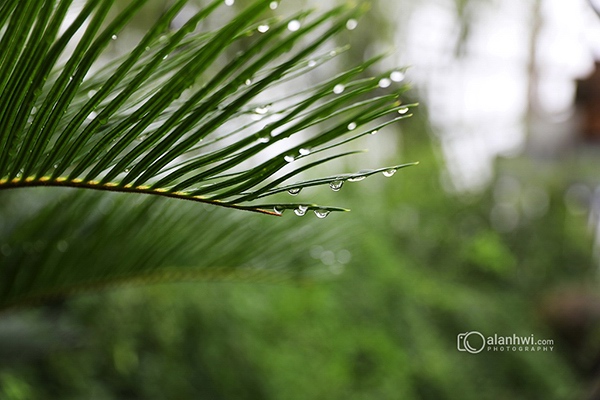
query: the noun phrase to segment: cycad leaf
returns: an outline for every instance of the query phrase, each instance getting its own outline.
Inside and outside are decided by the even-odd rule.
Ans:
[[[0,210],[11,210],[0,223],[0,308],[65,297],[85,291],[118,285],[188,280],[235,280],[267,282],[278,282],[284,280],[310,280],[323,275],[325,266],[311,255],[311,246],[318,245],[328,251],[341,251],[341,243],[334,238],[340,224],[332,224],[328,230],[315,229],[315,225],[323,222],[312,219],[279,221],[275,225],[270,220],[246,213],[234,213],[212,206],[133,194],[101,193],[70,189],[34,188],[27,191],[16,191],[0,197]]]
[[[378,57],[325,81],[308,87],[300,81],[308,70],[333,57],[334,53],[318,57],[323,45],[344,28],[348,19],[355,18],[364,11],[361,7],[341,6],[319,15],[303,12],[288,18],[274,18],[269,9],[270,0],[255,0],[214,32],[198,32],[197,25],[225,5],[221,0],[212,1],[194,15],[179,29],[171,32],[168,28],[187,0],[176,1],[127,55],[100,68],[104,51],[144,4],[145,0],[132,0],[125,9],[108,21],[113,0],[89,1],[64,32],[58,32],[72,0],[5,1],[0,7],[0,48],[0,189],[37,186],[60,186],[142,193],[193,200],[222,206],[269,213],[288,208],[312,209],[323,213],[343,209],[309,204],[256,204],[251,201],[294,188],[326,184],[333,180],[359,178],[348,174],[291,183],[286,181],[308,169],[351,152],[325,156],[325,151],[362,137],[353,130],[371,131],[406,116],[388,116],[409,109],[400,104],[399,96],[407,87],[399,86],[382,95],[368,96],[380,90],[378,78],[365,78],[362,74]],[[215,70],[216,61],[232,48],[244,48],[225,67]],[[82,34],[63,66],[60,57],[78,31]],[[289,137],[301,137],[301,144],[287,145]],[[275,100],[265,103],[260,100],[269,95]],[[299,87],[290,94],[289,86]],[[300,165],[303,158],[309,163]]]

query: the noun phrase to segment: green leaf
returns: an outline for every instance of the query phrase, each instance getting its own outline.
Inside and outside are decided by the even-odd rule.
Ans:
[[[310,148],[310,158],[339,146],[339,157],[354,153],[341,150],[341,146],[362,136],[352,135],[355,128],[374,129],[402,118],[390,116],[401,108],[400,97],[407,87],[400,85],[385,95],[369,96],[380,91],[375,77],[364,77],[364,72],[380,58],[372,59],[313,87],[300,84],[313,67],[334,57],[316,55],[332,37],[345,29],[346,21],[364,12],[364,7],[341,6],[318,15],[313,12],[301,12],[287,18],[268,17],[270,0],[255,0],[215,31],[201,32],[196,28],[224,4],[214,0],[190,18],[180,29],[169,32],[169,26],[187,1],[177,0],[155,23],[128,55],[105,65],[93,74],[113,39],[144,6],[145,0],[133,0],[119,14],[109,17],[114,0],[90,1],[62,34],[58,29],[65,20],[71,0],[21,1],[3,3],[0,18],[5,25],[0,38],[3,51],[0,57],[0,127],[0,189],[39,186],[56,186],[151,194],[204,202],[227,207],[271,213],[248,202],[295,187],[325,183],[329,178],[289,184],[288,179],[338,156],[313,161],[290,172],[289,161],[308,157],[300,152]],[[215,62],[236,46],[245,48],[223,67],[215,70]],[[61,65],[61,55],[77,32],[82,32],[72,53]],[[286,148],[286,138],[303,137],[302,144]],[[268,95],[276,100],[265,105],[257,102]],[[267,32],[257,32],[258,25],[269,25]],[[301,24],[298,29],[288,29],[292,24]],[[280,204],[282,209],[294,206]]]

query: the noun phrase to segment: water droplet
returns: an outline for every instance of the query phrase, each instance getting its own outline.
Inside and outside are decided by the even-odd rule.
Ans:
[[[298,216],[304,216],[308,208],[308,206],[299,205],[297,209],[294,209],[294,213]]]
[[[258,141],[261,143],[267,143],[269,142],[271,137],[269,133],[267,133],[260,136],[259,135]]]
[[[399,115],[400,114],[405,114],[409,111],[408,107],[405,107],[398,110]]]
[[[273,210],[274,210],[274,212],[278,215],[282,215],[285,210],[285,209],[281,207],[275,206]]]
[[[309,60],[307,65],[309,66],[307,67],[311,67],[311,68],[316,66],[317,64],[318,63],[314,60]]]
[[[31,113],[32,115],[36,113],[37,111],[37,109],[34,105],[31,110]]]
[[[357,125],[355,122],[352,122],[348,124],[347,128],[348,130],[352,130],[356,129]]]
[[[346,28],[349,30],[354,30],[358,25],[358,23],[356,19],[349,19],[346,23]]]
[[[374,135],[378,133],[378,130],[374,130],[369,133],[372,135]]]
[[[257,29],[259,33],[264,33],[268,31],[270,27],[268,25],[264,24],[260,25],[259,25]]]
[[[295,196],[299,194],[301,190],[301,188],[292,188],[288,190],[288,193],[293,196]]]
[[[284,160],[289,163],[293,162],[295,159],[296,158],[292,155],[286,155],[285,157],[284,155]]]
[[[266,105],[264,106],[256,107],[254,110],[255,113],[261,115],[265,115],[268,111],[270,107],[270,105]]]
[[[88,120],[91,120],[97,117],[98,114],[96,112],[92,111],[87,117]]]
[[[70,76],[69,78],[69,82],[71,82],[73,80],[73,76]]]
[[[344,181],[340,180],[334,180],[329,183],[330,188],[334,191],[338,191],[342,188]]]
[[[311,152],[311,150],[306,148],[302,148],[300,149],[299,150],[299,154],[303,156],[306,156],[310,154]]]
[[[301,25],[300,21],[295,19],[295,20],[290,21],[287,26],[288,30],[292,32],[298,31],[300,29]]]
[[[386,88],[390,86],[392,81],[390,79],[386,78],[382,78],[381,80],[380,78],[379,84],[378,84],[380,88]]]
[[[330,213],[330,211],[321,209],[317,209],[313,211],[318,218],[322,219],[326,218]]]
[[[333,50],[329,52],[329,54],[332,58],[333,57],[337,55],[337,51],[335,50]]]
[[[167,59],[169,55],[168,54],[166,55],[161,59],[166,60]]]
[[[235,2],[235,0],[224,0],[225,5],[228,6],[232,6]]]
[[[404,80],[405,76],[405,75],[403,72],[399,71],[393,71],[390,75],[391,80],[395,82],[400,82]]]
[[[390,177],[394,175],[397,171],[396,169],[387,169],[389,170],[383,171],[383,175],[386,177]]]
[[[92,98],[97,92],[96,90],[89,90],[87,94],[88,99],[89,98]]]
[[[124,169],[125,174],[126,173],[129,173],[130,169],[128,168]]]
[[[117,39],[117,35],[115,34],[114,33],[111,37],[112,40],[116,40]]]
[[[348,179],[349,182],[358,182],[363,180],[366,179],[366,176],[356,176]]]
[[[278,2],[276,1],[272,1],[269,6],[271,10],[274,10],[278,8]]]
[[[250,79],[246,79],[245,84],[246,86],[250,86],[252,84],[252,80]]]
[[[165,35],[163,35],[159,37],[159,42],[165,42],[167,40],[167,36]]]
[[[145,48],[145,51],[149,51],[150,49],[149,45],[148,47],[147,45]]]
[[[338,84],[334,86],[333,91],[334,94],[340,94],[344,92],[345,88],[346,87],[342,84]]]

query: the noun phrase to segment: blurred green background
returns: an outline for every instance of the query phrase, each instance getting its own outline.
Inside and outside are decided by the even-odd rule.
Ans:
[[[411,34],[407,26],[416,13],[434,5],[454,16],[451,58],[431,61],[436,70],[415,63],[406,75],[415,85],[411,100],[422,102],[414,118],[378,133],[371,154],[356,163],[361,167],[419,160],[420,165],[399,172],[392,178],[376,177],[347,185],[338,193],[310,192],[324,203],[333,203],[353,209],[351,214],[329,216],[326,220],[301,221],[304,227],[331,234],[323,243],[311,243],[307,250],[315,263],[329,272],[323,279],[273,284],[261,282],[193,282],[121,288],[58,300],[34,308],[6,310],[0,317],[0,399],[11,399],[543,399],[599,398],[596,389],[600,356],[600,339],[594,234],[596,223],[594,192],[597,179],[596,143],[580,136],[573,100],[567,106],[574,112],[552,123],[529,85],[543,81],[535,71],[543,69],[538,52],[520,62],[531,70],[522,89],[527,102],[504,120],[472,118],[468,111],[453,110],[464,117],[445,120],[435,113],[446,113],[436,102],[434,71],[461,69],[455,64],[482,54],[469,51],[469,40],[477,37],[479,16],[509,2],[427,1],[394,3],[393,10],[403,10],[402,21],[385,12],[389,2],[381,0],[348,36],[339,39],[354,46],[338,62],[363,59],[370,52],[398,46],[390,62],[412,63],[403,53],[413,51],[400,40]],[[457,350],[457,334],[474,330],[490,335],[517,335],[553,339],[553,352],[484,352],[475,355]],[[471,144],[518,120],[521,138],[490,153],[479,165],[470,153],[448,152],[448,136],[455,139],[467,130],[479,134],[460,139]],[[536,144],[547,125],[571,139],[551,149]],[[471,164],[480,180],[460,181],[450,164]],[[472,85],[463,79],[453,81],[458,91],[439,92],[437,103],[461,98],[461,84]],[[536,35],[524,37],[524,48],[536,50]],[[532,18],[549,2],[531,2]],[[300,1],[281,5],[281,13],[303,6]],[[328,240],[343,244],[338,251],[326,250]],[[349,162],[342,167],[352,171],[356,166]],[[575,82],[573,73],[563,79]],[[442,29],[432,22],[431,31]]]

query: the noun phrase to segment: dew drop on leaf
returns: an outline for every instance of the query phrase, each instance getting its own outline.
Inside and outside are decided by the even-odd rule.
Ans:
[[[334,86],[333,91],[334,94],[340,94],[344,92],[345,88],[346,87],[342,84],[338,84]]]
[[[278,3],[277,1],[272,1],[269,6],[270,9],[273,10],[277,9],[279,4]]]
[[[381,78],[378,84],[380,88],[386,88],[390,86],[391,84],[391,80],[387,78]]]
[[[299,20],[294,19],[288,23],[287,27],[289,31],[294,32],[299,30],[301,26],[301,24]]]
[[[348,130],[352,130],[356,129],[357,125],[355,122],[350,122],[352,123],[348,124],[347,128]]]
[[[311,152],[311,150],[306,148],[302,148],[300,149],[299,150],[299,154],[303,156],[306,156],[310,154]]]
[[[257,29],[259,33],[264,33],[268,31],[270,27],[269,26],[265,24],[260,24]]]
[[[111,37],[112,40],[116,40],[117,39],[117,35],[115,34],[114,33]]]
[[[320,219],[324,219],[325,218],[330,214],[330,211],[321,209],[317,209],[315,210],[314,211],[315,215]]]
[[[286,155],[285,157],[284,155],[284,160],[289,163],[293,162],[295,159],[295,157],[291,155]]]
[[[298,216],[304,216],[308,208],[309,207],[305,206],[300,205],[298,208],[294,209],[294,213]]]
[[[400,82],[404,80],[405,76],[405,75],[403,72],[399,71],[393,71],[390,75],[391,80],[395,82]]]
[[[232,6],[235,2],[235,0],[224,0],[225,5],[228,6]]]
[[[387,170],[382,172],[382,174],[386,177],[390,177],[394,175],[397,171],[396,169],[389,169]]]
[[[354,30],[358,25],[358,23],[356,19],[349,19],[346,23],[346,28],[349,30]]]
[[[398,113],[401,114],[405,114],[410,110],[406,107],[404,108],[402,108],[398,110]]]
[[[288,190],[288,193],[291,195],[295,196],[299,194],[301,190],[301,188],[292,188]]]
[[[344,182],[341,180],[334,180],[329,183],[330,188],[334,191],[339,191],[342,187]]]

